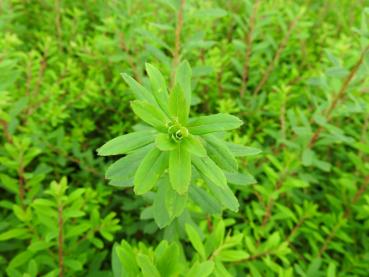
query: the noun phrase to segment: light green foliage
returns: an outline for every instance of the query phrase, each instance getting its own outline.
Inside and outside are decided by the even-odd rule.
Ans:
[[[237,200],[228,186],[226,176],[224,171],[237,172],[238,168],[237,161],[228,145],[222,138],[223,134],[221,132],[240,127],[243,122],[236,117],[226,114],[219,114],[189,118],[191,91],[191,68],[187,62],[183,62],[179,66],[174,86],[169,95],[165,80],[160,71],[150,64],[146,64],[146,70],[150,80],[151,88],[146,88],[136,85],[132,79],[127,79],[133,94],[139,98],[140,91],[150,92],[155,98],[155,102],[150,102],[143,100],[135,100],[131,104],[134,113],[148,125],[145,130],[120,136],[109,141],[97,150],[99,155],[130,154],[125,158],[135,155],[155,138],[155,148],[143,156],[136,171],[133,168],[131,163],[125,163],[119,160],[111,165],[106,176],[111,180],[117,180],[123,171],[135,176],[131,181],[135,194],[144,194],[152,190],[156,191],[153,202],[155,223],[161,228],[167,226],[176,218],[180,217],[185,210],[187,199],[191,199],[191,194],[188,198],[189,187],[196,184],[198,180],[197,176],[201,176],[205,182],[209,186],[208,193],[213,194],[218,201],[227,208],[237,211],[239,205]],[[181,209],[174,213],[169,210],[170,206],[163,205],[163,201],[175,203],[178,199],[182,199]],[[157,184],[160,179],[164,179],[159,189]],[[221,188],[212,188],[215,184]],[[123,175],[121,179],[128,180]],[[181,74],[188,74],[188,76],[181,76]],[[171,193],[164,193],[170,189]],[[124,182],[124,187],[129,183]],[[243,146],[237,146],[243,150]],[[240,172],[236,174],[243,176]]]
[[[186,277],[279,276],[287,277],[368,276],[369,252],[369,71],[368,0],[218,0],[214,1],[182,0],[147,0],[93,1],[49,0],[35,1],[1,0],[0,5],[0,277],[74,276],[182,276]]]

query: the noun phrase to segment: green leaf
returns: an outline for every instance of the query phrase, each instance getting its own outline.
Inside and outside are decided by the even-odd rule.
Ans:
[[[168,134],[161,133],[157,135],[155,139],[155,143],[156,147],[162,151],[171,151],[173,150],[177,147],[177,143],[176,143],[170,138]]]
[[[227,208],[233,211],[237,212],[239,208],[239,204],[238,201],[233,192],[228,186],[227,183],[225,186],[221,187],[217,185],[215,185],[212,181],[204,179],[208,182],[207,183],[209,188],[215,197]]]
[[[166,209],[171,219],[173,219],[181,215],[185,208],[187,203],[188,194],[181,195],[179,194],[174,190],[172,188],[169,183],[168,179],[166,188],[165,205]]]
[[[213,161],[220,167],[225,170],[231,172],[236,172],[238,169],[238,165],[236,160],[232,153],[227,146],[227,144],[223,141],[212,135],[206,135],[204,137],[206,141],[207,142],[206,147],[208,154]]]
[[[149,144],[149,145],[143,147],[131,153],[126,156],[119,159],[108,167],[105,176],[108,179],[127,179],[133,176],[141,161],[147,153],[149,151],[153,148],[153,144]]]
[[[228,183],[235,185],[242,186],[246,186],[251,184],[255,184],[256,182],[255,178],[249,174],[245,174],[236,172],[237,173],[231,173],[227,172],[225,173]]]
[[[309,148],[305,148],[302,154],[302,164],[305,166],[311,166],[313,162],[314,158],[314,152]]]
[[[147,73],[149,77],[153,94],[157,102],[162,110],[167,114],[168,114],[168,94],[166,84],[166,82],[163,76],[158,69],[153,66],[150,64],[146,63],[145,65]]]
[[[220,214],[222,209],[217,199],[214,198],[211,194],[196,186],[190,186],[190,190],[189,191],[191,199],[197,204],[198,204],[205,213],[212,214]]]
[[[157,255],[156,264],[161,276],[179,276],[179,274],[178,269],[179,271],[181,265],[181,261],[179,259],[180,255],[179,248],[176,243],[173,243],[166,247],[166,249],[159,255]]]
[[[141,119],[148,124],[161,131],[162,131],[166,132],[167,128],[166,125],[169,121],[169,120],[165,114],[158,108],[152,104],[149,103],[144,101],[136,100],[131,102],[131,106],[135,114]]]
[[[138,264],[142,271],[144,277],[160,277],[160,274],[156,267],[155,267],[153,263],[147,255],[140,253],[138,253],[136,259]]]
[[[191,154],[185,150],[185,149],[180,142],[177,146],[173,151],[169,152],[169,178],[173,189],[177,192],[182,195],[186,193],[190,184],[191,178]]]
[[[157,105],[157,103],[153,95],[144,87],[128,75],[124,73],[121,75],[125,81],[129,86],[131,90],[134,94],[136,99],[146,101],[154,105]]]
[[[140,148],[153,142],[154,140],[154,131],[139,131],[117,137],[109,141],[97,150],[98,155],[103,156],[126,154]]]
[[[4,241],[16,238],[19,239],[25,239],[31,236],[28,229],[24,228],[15,228],[4,232],[0,234],[0,241]]]
[[[180,84],[179,85],[182,89],[184,93],[186,101],[187,106],[188,105],[187,109],[189,109],[191,102],[191,93],[192,95],[191,89],[191,85],[192,71],[188,61],[184,61],[179,64],[179,65],[176,72],[176,84]]]
[[[164,152],[159,151],[158,149],[154,148],[148,153],[142,161],[138,168],[134,177],[134,190],[136,194],[143,194],[151,190],[154,185],[155,185],[162,174],[168,165],[168,155]]]
[[[192,245],[195,249],[200,255],[202,259],[206,259],[205,250],[204,246],[200,237],[198,233],[195,228],[191,225],[190,224],[186,224],[185,227],[186,233]]]
[[[135,277],[138,275],[139,271],[138,265],[137,265],[134,252],[130,245],[125,241],[121,241],[123,242],[119,246],[118,244],[114,244],[112,256],[113,267],[113,271],[114,277],[120,277],[124,276],[131,277]]]
[[[207,261],[200,263],[197,260],[192,266],[185,276],[188,277],[206,277],[210,275],[214,270],[214,262],[212,261]]]
[[[222,170],[217,166],[213,160],[208,157],[205,157],[201,158],[193,156],[192,162],[196,168],[203,177],[207,178],[212,182],[218,186],[223,187],[227,186],[227,181],[225,176]]]
[[[253,147],[248,147],[241,145],[233,143],[228,142],[226,143],[230,150],[233,154],[235,157],[252,156],[259,154],[262,152],[261,150]]]
[[[220,258],[218,259],[224,262],[233,262],[240,261],[249,257],[249,254],[246,252],[242,250],[222,250],[219,255],[216,257]]]
[[[191,153],[192,154],[201,157],[205,157],[207,154],[206,150],[201,141],[200,137],[196,136],[190,135],[189,136],[185,138],[182,142],[182,144],[186,151]]]
[[[153,213],[154,219],[159,228],[161,229],[167,226],[171,223],[171,219],[167,210],[166,205],[166,194],[167,190],[168,182],[167,178],[164,178],[159,181],[158,185],[158,189],[156,193],[155,192],[155,196],[153,204]]]
[[[204,116],[197,117],[190,120],[187,126],[191,134],[196,135],[202,135],[210,133],[231,130],[239,127],[243,124],[240,119],[232,115],[219,113],[214,115]]]
[[[185,96],[183,91],[181,87],[178,85],[176,85],[171,93],[170,92],[169,99],[169,111],[171,116],[172,116],[176,119],[184,126],[187,122],[189,114],[189,106],[186,102]]]

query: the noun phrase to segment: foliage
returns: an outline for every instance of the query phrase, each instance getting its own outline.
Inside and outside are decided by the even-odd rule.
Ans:
[[[0,3],[0,276],[324,276],[366,276],[369,259],[369,165],[368,28],[369,24],[368,1],[244,0],[70,1],[51,0],[35,1],[4,0]],[[114,137],[124,142],[114,149],[114,140],[98,150],[101,155],[115,154],[124,155],[114,162],[112,158],[98,156],[96,149]],[[214,119],[216,124],[196,129],[193,122],[212,123]],[[137,124],[139,118],[146,124]]]

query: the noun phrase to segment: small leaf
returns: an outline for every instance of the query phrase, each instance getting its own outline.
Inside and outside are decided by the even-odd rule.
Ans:
[[[153,263],[147,255],[140,253],[136,256],[137,263],[141,269],[144,277],[160,277],[160,274],[156,267],[155,267]]]
[[[200,263],[197,260],[192,266],[185,276],[188,277],[206,277],[210,275],[214,270],[214,262],[212,261],[207,261]]]
[[[182,89],[179,85],[176,85],[171,93],[170,92],[169,99],[169,109],[170,115],[174,117],[176,120],[177,118],[179,122],[184,125],[187,123],[189,112],[189,105],[187,105],[184,93]]]
[[[235,185],[242,186],[246,186],[251,184],[255,184],[256,182],[255,178],[249,174],[237,173],[239,172],[233,173],[235,172],[231,173],[226,172],[225,174],[227,179],[228,183]]]
[[[117,137],[109,141],[97,150],[98,155],[103,156],[126,154],[142,147],[154,141],[154,131],[139,131]]]
[[[181,143],[178,143],[177,147],[169,153],[169,178],[173,189],[182,195],[186,193],[190,184],[191,178],[191,154],[185,150]]]
[[[171,219],[172,219],[181,215],[185,208],[186,207],[188,194],[181,195],[179,194],[174,190],[173,190],[168,181],[166,188],[165,205],[169,215]]]
[[[200,255],[202,259],[206,259],[205,250],[204,246],[200,237],[198,233],[192,225],[188,224],[186,224],[185,227],[186,232],[189,239],[192,245],[195,249]]]
[[[206,135],[204,137],[206,141],[207,142],[206,147],[208,154],[213,161],[220,167],[225,170],[231,172],[236,172],[238,168],[238,165],[236,160],[232,153],[227,146],[227,144],[223,141],[212,135]]]
[[[228,114],[224,114],[218,113],[220,114],[216,114],[207,116],[202,116],[194,118],[189,121],[188,128],[191,134],[196,135],[202,135],[210,133],[231,130],[239,127],[242,125],[242,121],[238,118],[234,116]]]
[[[141,119],[150,125],[159,130],[165,132],[167,129],[166,125],[169,120],[165,114],[158,108],[152,104],[149,103],[144,101],[136,100],[132,102],[131,101],[131,106],[135,114]]]
[[[168,94],[166,84],[166,82],[163,76],[158,69],[153,66],[150,64],[146,63],[145,65],[147,73],[149,77],[153,94],[157,102],[163,111],[167,114],[168,114]]]
[[[261,150],[253,147],[248,147],[241,145],[233,143],[227,142],[228,147],[235,157],[252,156],[259,154],[262,152]]]
[[[170,151],[174,150],[177,146],[177,144],[170,138],[168,134],[161,133],[156,136],[155,143],[156,147],[162,151]]]
[[[192,95],[191,89],[191,85],[192,71],[190,66],[188,62],[184,60],[178,67],[176,73],[176,84],[180,84],[179,85],[182,89],[184,93],[186,101],[187,106],[188,105],[187,109],[189,109],[191,102],[191,93]]]
[[[154,148],[148,153],[142,161],[136,172],[134,179],[134,190],[136,194],[143,194],[151,190],[154,185],[155,185],[162,174],[168,165],[168,155],[164,152],[159,151],[158,149]]]
[[[196,168],[203,177],[207,178],[212,182],[218,186],[222,187],[226,186],[227,182],[226,178],[223,172],[215,163],[215,162],[208,157],[201,158],[197,157],[194,156],[192,160],[193,163]]]
[[[182,144],[186,151],[187,151],[194,155],[201,157],[205,157],[207,154],[206,150],[198,136],[189,135],[189,136],[184,139],[182,143]]]
[[[167,178],[164,178],[158,182],[158,189],[156,193],[155,192],[155,196],[153,204],[153,214],[155,222],[158,226],[160,229],[165,227],[169,225],[171,223],[171,219],[167,210],[165,200],[166,202],[166,196],[167,186],[169,185],[168,180]]]
[[[156,101],[153,95],[144,87],[128,75],[124,73],[121,75],[125,81],[127,83],[134,94],[136,99],[146,101],[154,105],[157,105]]]
[[[249,257],[249,254],[246,252],[242,250],[224,250],[217,256],[221,261],[226,262],[233,262],[240,261]]]

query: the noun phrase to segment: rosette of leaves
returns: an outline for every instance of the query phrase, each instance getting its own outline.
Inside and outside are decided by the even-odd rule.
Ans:
[[[131,106],[134,112],[147,126],[137,131],[117,137],[109,141],[97,150],[99,155],[103,156],[116,155],[125,155],[109,167],[105,175],[112,185],[122,187],[133,186],[135,194],[140,195],[156,190],[153,208],[161,213],[153,216],[160,227],[167,225],[171,220],[181,215],[187,203],[188,195],[205,210],[209,213],[216,213],[221,211],[222,205],[234,211],[238,210],[238,202],[228,185],[229,182],[241,185],[254,181],[252,177],[238,173],[238,165],[235,157],[249,154],[251,148],[225,142],[219,134],[242,126],[242,121],[235,116],[222,113],[206,116],[189,117],[191,98],[191,69],[187,61],[179,64],[173,88],[169,94],[165,80],[160,71],[150,64],[145,64],[150,83],[150,88],[143,86],[126,74],[122,75],[137,99],[131,102]],[[195,184],[199,178],[203,180],[201,187]]]

